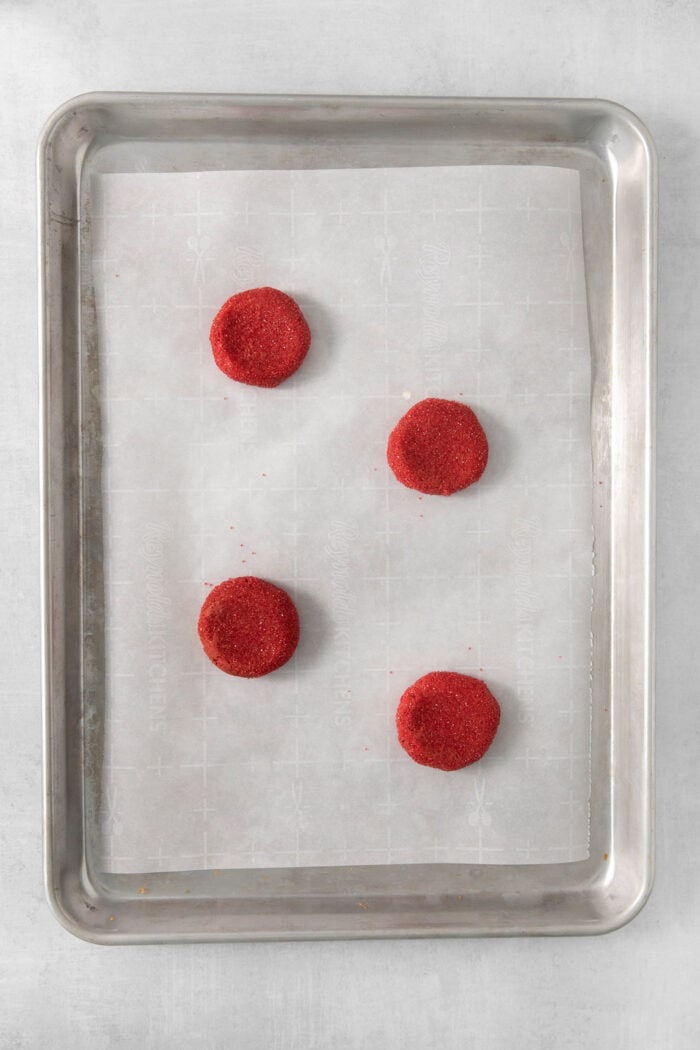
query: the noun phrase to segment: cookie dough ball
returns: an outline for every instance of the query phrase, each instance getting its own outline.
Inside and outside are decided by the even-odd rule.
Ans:
[[[294,653],[299,639],[299,617],[294,603],[284,590],[260,578],[246,576],[229,579],[219,584],[209,593],[202,606],[198,623],[198,632],[205,653],[217,667],[228,674],[248,678],[260,677],[277,669],[286,663]]]
[[[500,706],[482,680],[453,672],[432,672],[418,679],[401,697],[396,714],[396,721],[399,743],[413,760],[419,764],[447,771],[458,770],[479,760],[489,748],[494,738],[500,722]]]
[[[408,487],[430,495],[450,495],[476,482],[482,475],[488,461],[488,442],[483,429],[472,409],[464,404],[447,399],[428,398],[417,403],[399,421],[389,436],[387,451],[387,460],[398,481]]]
[[[262,387],[275,387],[294,373],[302,363],[309,349],[311,337],[308,325],[297,303],[289,296],[275,288],[264,287],[240,292],[227,300],[216,315],[210,330],[210,341],[216,365],[230,378],[245,384]]]

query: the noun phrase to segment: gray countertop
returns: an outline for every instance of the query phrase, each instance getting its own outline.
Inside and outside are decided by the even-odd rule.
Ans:
[[[313,1047],[492,1048],[693,1048],[700,1044],[697,974],[700,963],[700,788],[698,688],[691,665],[699,616],[697,519],[700,461],[695,455],[700,239],[699,161],[700,7],[692,0],[640,0],[636,3],[450,0],[434,5],[411,2],[227,0],[106,4],[100,0],[5,0],[0,6],[0,61],[2,128],[0,139],[2,325],[0,448],[3,472],[0,556],[3,599],[0,623],[4,670],[0,698],[0,1050],[7,1048]],[[126,90],[605,97],[637,111],[656,140],[660,164],[658,480],[657,871],[655,888],[645,909],[628,927],[600,938],[223,945],[98,948],[76,940],[58,926],[45,903],[41,875],[36,294],[34,149],[42,121],[66,98],[95,89]]]

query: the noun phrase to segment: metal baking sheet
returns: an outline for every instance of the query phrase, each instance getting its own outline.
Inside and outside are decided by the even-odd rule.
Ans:
[[[273,99],[165,96],[88,96],[64,107],[48,124],[40,148],[44,376],[46,823],[47,887],[56,912],[69,929],[92,940],[113,941],[440,934],[594,932],[614,927],[629,918],[644,900],[651,882],[651,491],[655,196],[653,147],[635,117],[608,102],[475,100]],[[96,173],[398,168],[486,164],[561,166],[576,169],[580,176],[592,366],[591,409],[595,550],[592,687],[591,815],[589,856],[569,863],[499,865],[444,863],[354,865],[115,873],[104,870],[98,832],[107,719],[105,702],[104,539],[100,413],[94,410],[100,382],[91,265],[90,181]]]

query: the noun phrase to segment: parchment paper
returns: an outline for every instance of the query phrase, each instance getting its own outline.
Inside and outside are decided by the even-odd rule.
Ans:
[[[578,173],[554,168],[452,168],[107,175],[93,180],[94,271],[101,361],[107,645],[106,747],[102,825],[105,869],[116,871],[440,861],[509,863],[577,860],[588,855],[590,614],[592,571],[589,354],[582,259]],[[241,574],[256,574],[286,587],[297,602],[303,631],[296,656],[281,670],[257,681],[223,675],[203,656],[195,629],[200,605],[212,583]],[[413,764],[397,743],[393,716],[402,691],[422,674],[442,668],[482,676],[502,704],[502,725],[488,756],[463,772],[444,773]],[[312,347],[301,371],[274,391],[236,385],[215,368],[208,342],[209,324],[222,302],[236,291],[267,283],[297,298],[313,331]],[[398,485],[385,463],[386,436],[405,410],[427,395],[456,398],[476,408],[490,440],[490,462],[481,483],[451,498],[423,497]]]

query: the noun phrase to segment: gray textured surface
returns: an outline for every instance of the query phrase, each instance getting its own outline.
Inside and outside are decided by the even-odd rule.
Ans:
[[[417,3],[336,3],[332,13],[319,0],[244,2],[153,3],[5,0],[0,6],[0,113],[2,404],[0,423],[3,510],[0,516],[2,681],[0,767],[0,1048],[29,1047],[260,1047],[541,1048],[692,1048],[700,1042],[700,1015],[695,980],[700,960],[698,705],[693,662],[698,615],[697,516],[700,464],[694,453],[700,359],[696,353],[699,301],[696,294],[700,256],[700,202],[697,195],[700,10],[692,0],[641,0],[636,4],[494,0],[490,5],[447,0],[437,9]],[[658,843],[656,888],[643,914],[618,933],[596,939],[195,946],[103,949],[78,942],[58,927],[44,903],[40,859],[40,727],[38,645],[38,566],[34,197],[34,150],[40,123],[57,104],[80,91],[114,89],[603,96],[628,104],[646,121],[658,145],[661,176],[658,505]]]

